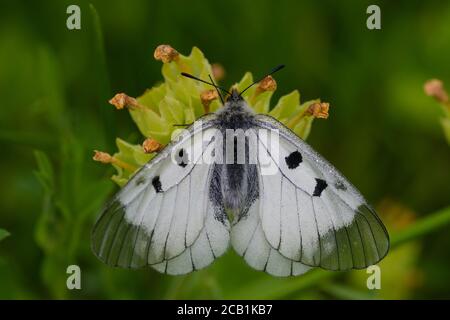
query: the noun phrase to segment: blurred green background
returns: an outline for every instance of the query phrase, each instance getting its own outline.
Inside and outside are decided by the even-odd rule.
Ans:
[[[101,206],[117,187],[109,178],[114,169],[92,161],[92,149],[115,152],[115,136],[138,144],[142,139],[127,112],[118,112],[106,102],[114,93],[123,92],[135,97],[162,79],[160,62],[152,59],[156,45],[168,43],[186,56],[194,45],[199,47],[210,61],[223,64],[227,77],[221,82],[227,86],[239,80],[246,71],[260,74],[282,62],[288,67],[276,76],[278,88],[272,101],[297,88],[303,101],[318,97],[331,103],[329,120],[315,120],[309,143],[347,176],[379,211],[391,234],[450,204],[450,150],[439,123],[442,111],[438,103],[423,93],[423,83],[434,76],[450,85],[450,2],[438,1],[268,1],[134,1],[92,1],[93,8],[85,1],[3,1],[0,12],[0,178],[0,228],[12,234],[0,242],[0,298],[120,298],[194,298],[400,298],[450,298],[450,233],[446,227],[395,248],[382,263],[382,290],[369,291],[365,286],[367,275],[365,271],[313,273],[296,278],[278,279],[253,270],[231,250],[207,269],[182,277],[164,276],[150,269],[136,271],[115,269],[103,265],[90,251],[90,231]],[[80,265],[82,272],[82,290],[69,291],[66,287],[66,267],[72,264]],[[382,30],[366,29],[366,7],[374,2],[382,8]],[[81,9],[81,30],[66,29],[66,7],[77,3]]]

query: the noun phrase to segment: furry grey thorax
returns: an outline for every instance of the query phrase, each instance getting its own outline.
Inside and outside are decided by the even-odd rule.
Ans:
[[[236,222],[245,216],[252,203],[259,197],[258,172],[257,165],[248,163],[249,156],[248,139],[246,136],[245,141],[245,164],[240,164],[236,163],[237,154],[236,139],[234,137],[234,158],[235,162],[232,164],[214,164],[212,175],[210,193],[210,198],[216,208],[223,208],[223,210],[216,211],[216,218],[223,223],[227,214],[230,221]],[[253,111],[249,108],[243,98],[238,94],[236,90],[233,90],[223,108],[217,112],[216,125],[224,137],[223,150],[225,158],[227,142],[227,137],[226,130],[231,129],[235,130],[239,129],[246,130],[255,126],[255,119]]]

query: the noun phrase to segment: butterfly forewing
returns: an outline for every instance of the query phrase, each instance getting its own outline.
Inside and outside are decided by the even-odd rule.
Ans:
[[[125,187],[121,189],[106,208],[95,225],[92,236],[93,250],[100,259],[110,265],[132,268],[137,268],[149,265],[161,272],[172,274],[184,274],[207,266],[217,257],[223,254],[228,247],[229,237],[228,224],[215,220],[214,209],[209,198],[211,165],[202,161],[203,154],[210,152],[214,149],[214,136],[216,131],[211,121],[205,121],[200,128],[191,128],[179,136],[177,140],[169,145],[156,157],[133,176]]]
[[[279,144],[278,157],[274,156],[264,139],[259,139],[260,152],[265,152],[279,169],[276,174],[260,175],[260,200],[262,204],[259,213],[265,238],[272,248],[286,258],[310,266],[317,266],[332,270],[345,270],[353,268],[364,268],[378,262],[388,253],[389,241],[387,231],[373,209],[367,203],[359,192],[332,166],[310,147],[282,124],[268,116],[258,115],[256,129],[279,130]]]

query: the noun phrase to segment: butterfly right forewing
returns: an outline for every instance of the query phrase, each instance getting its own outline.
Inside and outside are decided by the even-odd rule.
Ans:
[[[263,152],[278,169],[274,174],[260,175],[259,216],[262,232],[271,249],[287,259],[309,266],[317,266],[332,270],[345,270],[353,268],[363,268],[376,263],[386,255],[389,247],[389,238],[386,230],[381,221],[359,192],[332,166],[287,128],[277,121],[267,116],[258,115],[256,129],[278,130],[280,137],[278,158],[274,156],[263,138],[258,141],[259,152]],[[258,248],[263,253],[263,245]]]

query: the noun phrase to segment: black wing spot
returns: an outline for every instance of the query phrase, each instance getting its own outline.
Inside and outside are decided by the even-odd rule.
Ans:
[[[316,185],[313,194],[313,196],[318,196],[319,198],[324,189],[328,186],[326,181],[318,178],[316,178]]]
[[[336,189],[346,191],[347,189],[347,188],[342,181],[337,181],[335,184]]]
[[[177,164],[183,168],[187,166],[187,162],[188,162],[187,158],[187,154],[185,153],[184,149],[180,149],[178,152],[178,156],[176,160]]]
[[[152,180],[152,184],[154,188],[157,193],[161,193],[163,191],[162,188],[161,182],[159,176],[155,176]]]
[[[287,165],[289,169],[293,169],[297,168],[302,161],[302,156],[299,151],[293,151],[289,156],[285,157],[285,160]]]

